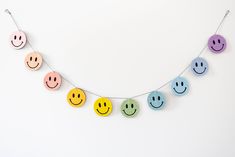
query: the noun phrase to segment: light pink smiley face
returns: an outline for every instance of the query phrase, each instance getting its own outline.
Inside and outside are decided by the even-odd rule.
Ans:
[[[62,81],[61,76],[56,72],[49,72],[44,78],[44,85],[48,90],[53,91],[59,89],[61,85]]]
[[[20,49],[24,47],[27,41],[27,39],[26,34],[22,31],[16,31],[15,33],[14,31],[10,37],[10,42],[12,47],[16,49]]]

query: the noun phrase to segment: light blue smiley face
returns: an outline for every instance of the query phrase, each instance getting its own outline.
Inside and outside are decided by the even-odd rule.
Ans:
[[[182,96],[188,93],[189,88],[189,84],[187,80],[185,78],[181,77],[178,77],[174,79],[171,84],[171,88],[173,93],[177,96]]]
[[[150,93],[147,99],[149,106],[151,109],[156,110],[162,108],[166,102],[165,97],[161,92],[154,91]]]
[[[206,60],[200,57],[198,57],[194,59],[191,64],[191,69],[194,75],[195,74],[197,76],[202,76],[206,74],[208,70],[208,64]]]

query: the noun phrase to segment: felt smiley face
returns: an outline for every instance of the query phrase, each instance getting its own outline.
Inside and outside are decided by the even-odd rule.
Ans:
[[[206,60],[200,57],[198,57],[194,59],[191,64],[191,69],[193,73],[197,76],[202,76],[206,74],[208,70],[208,64]]]
[[[25,66],[29,69],[34,71],[38,70],[41,66],[43,62],[42,56],[38,53],[36,52],[31,52],[33,53],[29,53],[25,58],[25,62],[24,60],[25,64]]]
[[[49,72],[44,78],[44,85],[48,90],[53,91],[54,91],[60,88],[62,81],[61,76],[56,72]]]
[[[124,101],[123,102],[121,106],[121,111],[122,115],[129,118],[133,117],[137,115],[139,111],[139,105],[135,100],[131,99],[128,99]]]
[[[189,88],[189,84],[187,80],[185,78],[181,77],[178,77],[172,81],[171,86],[172,92],[177,96],[182,96],[188,93]]]
[[[219,53],[223,52],[226,48],[226,41],[224,37],[220,35],[214,34],[216,35],[211,36],[208,41],[208,48],[209,48],[211,52],[215,53]]]
[[[14,31],[10,37],[10,42],[12,47],[16,49],[20,49],[24,47],[27,41],[27,38],[24,32],[22,31],[16,31],[15,33]]]
[[[112,104],[111,102],[108,98],[102,97],[98,99],[97,99],[94,104],[94,110],[97,115],[102,116],[108,116],[112,111]]]
[[[86,96],[83,90],[78,88],[73,88],[75,89],[70,90],[68,94],[67,95],[67,100],[70,105],[74,107],[80,107],[84,104],[86,100]]]
[[[150,93],[147,99],[149,105],[151,109],[156,110],[162,108],[166,102],[165,97],[161,92],[154,91]]]

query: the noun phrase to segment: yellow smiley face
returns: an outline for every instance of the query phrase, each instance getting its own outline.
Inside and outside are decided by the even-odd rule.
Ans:
[[[102,97],[98,99],[97,99],[94,104],[94,110],[96,113],[97,114],[100,116],[108,116],[112,111],[112,104],[111,102],[108,98]]]
[[[67,95],[67,100],[70,105],[74,107],[78,107],[82,106],[85,102],[86,100],[86,96],[83,90],[82,90],[78,88],[73,88],[75,89],[70,90],[68,94]]]

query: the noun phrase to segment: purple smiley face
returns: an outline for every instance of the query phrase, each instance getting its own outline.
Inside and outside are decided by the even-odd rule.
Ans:
[[[220,35],[214,34],[216,35],[211,36],[208,41],[208,48],[209,48],[211,52],[215,53],[219,53],[223,52],[226,48],[226,41],[224,37]]]

